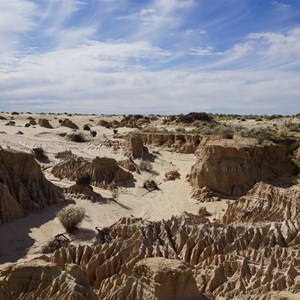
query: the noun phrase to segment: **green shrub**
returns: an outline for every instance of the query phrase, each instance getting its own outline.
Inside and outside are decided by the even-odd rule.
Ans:
[[[83,219],[85,215],[85,210],[83,207],[79,207],[74,205],[69,205],[58,212],[57,216],[60,221],[67,231],[73,231],[76,227]]]

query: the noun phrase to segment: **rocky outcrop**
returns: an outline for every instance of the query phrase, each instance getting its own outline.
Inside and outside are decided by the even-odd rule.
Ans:
[[[76,181],[78,178],[84,174],[89,174],[91,177],[91,184],[102,188],[106,188],[116,186],[126,182],[127,181],[133,179],[133,175],[120,167],[115,159],[111,158],[101,157],[103,158],[97,157],[91,161],[91,162],[80,157],[76,157],[71,159],[63,161],[53,167],[52,172],[53,175],[61,179],[66,178],[72,181]]]
[[[64,198],[61,190],[46,179],[43,174],[39,165],[35,160],[33,155],[31,154],[0,149],[0,202],[0,223],[4,223],[25,215],[29,211],[39,211],[46,206],[52,204],[61,202]]]
[[[147,145],[152,145],[181,153],[190,154],[194,153],[200,144],[202,137],[197,134],[186,134],[164,133],[147,133],[145,132],[141,134],[143,142]]]
[[[34,126],[35,125],[37,124],[36,120],[32,117],[28,117],[27,119],[29,120],[29,124]]]
[[[253,187],[256,182],[262,181],[277,185],[289,185],[294,171],[294,166],[288,160],[282,146],[273,144],[264,145],[254,144],[250,145],[240,144],[236,141],[232,140],[227,140],[223,143],[208,143],[200,146],[197,156],[197,161],[192,167],[190,175],[190,182],[192,187],[196,189],[206,187],[213,191],[221,193],[230,196],[239,196],[244,194]]]
[[[66,151],[58,152],[55,156],[55,158],[63,160],[67,160],[71,159],[76,158],[76,154],[75,156],[70,150],[64,150]]]
[[[185,213],[180,216],[156,222],[135,218],[123,218],[107,229],[108,240],[94,246],[80,245],[76,247],[60,248],[49,257],[49,262],[30,266],[31,263],[16,265],[0,272],[0,295],[13,295],[15,299],[32,299],[38,296],[47,300],[49,289],[57,299],[70,299],[73,292],[90,294],[92,298],[96,294],[97,299],[244,299],[248,300],[271,299],[279,292],[285,291],[293,294],[299,292],[300,276],[299,244],[300,240],[300,224],[298,220],[288,219],[281,222],[266,222],[254,225],[250,223],[225,225],[220,223],[210,223],[205,217]],[[59,295],[57,287],[60,286]]]
[[[100,120],[97,124],[98,126],[102,126],[109,129],[110,127],[111,129],[112,125],[110,122],[104,120]]]
[[[68,118],[64,119],[61,123],[61,126],[67,127],[73,129],[77,129],[75,130],[79,129],[79,127],[69,119]]]
[[[41,127],[50,128],[48,129],[53,128],[52,126],[47,119],[40,118],[38,121],[38,123]]]
[[[280,291],[287,290],[292,293],[298,292],[300,281],[299,271],[300,263],[299,259],[300,225],[299,221],[290,219],[283,222],[267,223],[253,226],[249,224],[226,225],[210,223],[206,218],[185,213],[179,217],[172,217],[171,220],[154,222],[140,219],[124,218],[109,228],[111,241],[92,248],[88,246],[82,246],[72,249],[59,249],[53,255],[51,260],[63,268],[66,263],[75,263],[80,266],[88,281],[98,292],[99,299],[130,299],[131,295],[125,285],[132,284],[135,299],[147,298],[150,294],[158,293],[159,287],[170,280],[163,270],[157,270],[157,279],[153,279],[152,272],[155,268],[145,266],[144,258],[159,257],[175,260],[174,265],[182,265],[182,269],[174,273],[174,279],[181,270],[183,278],[189,277],[189,267],[198,287],[198,294],[202,293],[209,299],[253,299],[265,299],[270,291]],[[165,278],[166,282],[159,283],[159,278]],[[154,282],[158,283],[157,289],[153,288]],[[148,282],[145,275],[149,274]],[[157,297],[151,299],[166,299]],[[171,284],[173,289],[177,288]]]
[[[133,158],[146,158],[148,151],[145,147],[145,145],[151,145],[162,148],[168,150],[175,151],[181,153],[190,154],[194,153],[200,144],[201,140],[201,136],[196,134],[177,134],[173,133],[141,132],[133,132],[135,133],[130,133],[126,136],[124,146],[128,153],[132,153]]]
[[[93,188],[91,185],[87,184],[83,184],[76,182],[78,183],[76,183],[68,188],[65,188],[64,191],[65,192],[72,195],[73,197],[77,198],[86,199],[90,200],[94,202],[97,201],[101,201],[103,200],[102,196],[98,193],[94,192]]]
[[[132,133],[128,133],[126,137],[125,136],[124,149],[127,155],[131,156],[135,159],[140,158],[146,158],[149,154],[148,149],[144,146],[143,142],[142,137],[139,133],[135,132],[130,132]]]
[[[120,289],[118,289],[107,299],[126,299],[130,300],[143,299],[145,300],[149,299],[179,300],[183,299],[188,300],[195,300],[208,299],[199,293],[196,282],[193,276],[192,271],[187,264],[180,260],[158,257],[156,258],[148,258],[140,260],[134,267],[132,276],[129,277],[125,283],[121,285]]]
[[[291,219],[296,220],[300,220],[300,192],[295,189],[284,189],[260,182],[255,185],[247,194],[234,203],[230,204],[223,218],[223,223],[228,224],[234,222],[242,223],[273,222],[280,222]]]
[[[25,300],[40,299],[55,300],[60,299],[97,300],[96,294],[88,284],[79,267],[74,264],[67,265],[64,270],[60,268],[55,264],[39,260],[36,261],[33,261],[7,265],[0,269],[0,299],[13,300]]]

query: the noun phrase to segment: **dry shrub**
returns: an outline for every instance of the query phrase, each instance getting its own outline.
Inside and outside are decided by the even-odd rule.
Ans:
[[[152,164],[148,161],[143,160],[140,162],[139,169],[142,171],[150,172],[150,174],[153,170],[153,168]]]
[[[145,182],[144,180],[143,187],[143,188],[147,189],[149,191],[159,190],[157,183],[153,180],[146,180]]]
[[[76,227],[83,219],[85,215],[85,210],[83,207],[79,207],[74,205],[69,205],[58,212],[57,216],[62,224],[66,229],[68,231],[73,231]]]

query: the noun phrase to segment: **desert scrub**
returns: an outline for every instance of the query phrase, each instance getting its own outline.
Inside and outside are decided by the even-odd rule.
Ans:
[[[119,189],[118,188],[114,188],[112,190],[111,189],[112,199],[116,201],[117,199],[118,201],[119,195]]]
[[[70,141],[78,143],[82,143],[87,141],[86,140],[84,136],[80,133],[72,133],[67,136],[67,137]]]
[[[140,162],[139,169],[142,171],[150,172],[150,174],[153,170],[153,168],[152,164],[148,161],[143,160]]]
[[[85,215],[85,209],[82,207],[77,206],[73,205],[69,205],[58,212],[57,216],[60,221],[67,231],[73,231],[77,226],[83,219]]]
[[[159,190],[159,188],[157,184],[154,180],[145,180],[143,184],[143,188],[147,189],[148,191],[152,191]]]

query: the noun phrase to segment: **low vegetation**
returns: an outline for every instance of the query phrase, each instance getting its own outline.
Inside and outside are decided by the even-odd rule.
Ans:
[[[150,179],[151,180],[145,180],[143,184],[143,188],[147,189],[148,191],[152,191],[159,190],[159,188],[157,184],[154,180]]]
[[[85,209],[82,207],[77,206],[73,205],[69,205],[58,212],[57,217],[68,232],[74,231],[79,223],[82,221],[85,215]]]

